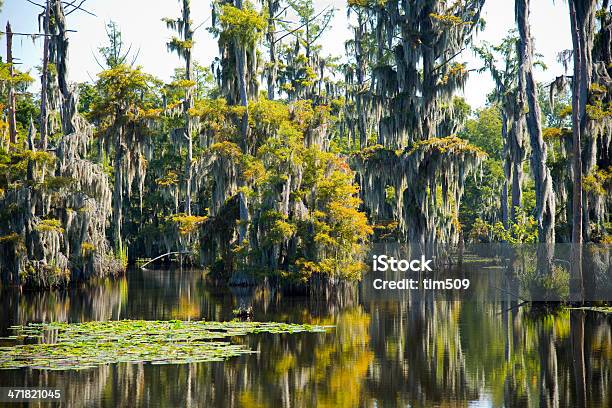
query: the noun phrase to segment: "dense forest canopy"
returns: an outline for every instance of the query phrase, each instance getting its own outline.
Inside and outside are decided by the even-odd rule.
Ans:
[[[386,0],[350,0],[342,7],[348,16],[350,37],[345,43],[345,55],[328,55],[322,42],[338,10],[307,0],[215,0],[211,5],[209,21],[193,22],[191,1],[179,0],[171,16],[160,16],[159,29],[168,32],[167,57],[177,62],[173,77],[163,81],[138,64],[139,53],[116,22],[107,22],[105,43],[96,45],[92,57],[101,70],[90,82],[72,83],[70,47],[80,36],[70,20],[80,13],[95,13],[96,1],[73,3],[59,0],[38,0],[38,14],[19,16],[39,21],[39,32],[13,32],[9,23],[2,32],[6,49],[0,68],[1,127],[0,166],[0,275],[5,282],[43,287],[61,285],[73,280],[121,273],[130,263],[176,253],[184,264],[207,266],[215,274],[239,285],[268,274],[302,285],[322,276],[334,280],[359,279],[365,268],[363,256],[370,242],[407,242],[426,249],[443,243],[452,247],[469,242],[538,243],[538,270],[552,271],[552,242],[611,242],[610,205],[612,118],[612,10],[608,0],[568,1],[567,7],[574,49],[557,50],[567,72],[538,83],[534,72],[546,69],[534,44],[530,0],[515,0],[514,29],[492,43],[474,40],[486,23],[481,15],[486,0]],[[470,75],[493,79],[486,106],[472,108],[460,94]],[[43,44],[39,68],[20,66],[18,37]],[[202,39],[217,41],[218,53],[211,61],[197,61],[192,49]],[[475,54],[479,66],[467,66],[466,51]]]

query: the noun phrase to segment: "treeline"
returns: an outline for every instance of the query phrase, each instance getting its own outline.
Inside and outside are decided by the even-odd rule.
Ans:
[[[427,246],[473,240],[561,242],[607,241],[608,231],[610,112],[610,29],[612,19],[608,1],[570,2],[575,49],[562,53],[568,65],[574,60],[574,74],[551,79],[551,84],[536,84],[532,72],[538,63],[529,29],[529,1],[516,0],[516,30],[499,44],[473,48],[482,58],[481,75],[491,74],[495,83],[488,107],[470,118],[471,108],[455,94],[465,85],[470,69],[458,60],[483,24],[480,14],[485,0],[442,1],[416,0],[406,9],[400,1],[348,1],[353,38],[346,42],[346,58],[324,55],[320,40],[330,26],[335,10],[316,8],[311,0],[219,1],[214,2],[208,34],[193,25],[189,0],[178,1],[177,16],[162,19],[171,37],[166,48],[182,60],[170,82],[161,81],[136,64],[138,55],[124,40],[119,27],[112,22],[107,26],[108,43],[100,46],[96,61],[103,69],[95,82],[72,85],[68,80],[70,31],[66,16],[83,10],[57,0],[41,3],[41,33],[34,33],[43,44],[40,94],[31,94],[33,74],[19,71],[13,61],[11,42],[14,35],[7,25],[7,60],[2,63],[3,136],[0,154],[0,270],[2,281],[47,288],[73,280],[118,273],[137,260],[176,252],[184,263],[207,266],[218,276],[241,285],[270,272],[298,284],[322,275],[335,279],[359,279],[364,266],[361,260],[368,240],[394,240]],[[191,55],[195,42],[207,34],[217,38],[220,55],[206,68]],[[551,254],[546,245],[539,258],[543,268],[551,267]]]

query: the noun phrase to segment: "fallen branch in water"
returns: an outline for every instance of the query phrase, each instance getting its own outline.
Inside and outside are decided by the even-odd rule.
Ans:
[[[167,256],[169,256],[177,254],[181,254],[182,255],[191,253],[188,251],[176,251],[174,252],[170,252],[159,256],[151,260],[150,260],[140,267],[141,269],[145,269],[147,265],[148,265],[158,260]]]

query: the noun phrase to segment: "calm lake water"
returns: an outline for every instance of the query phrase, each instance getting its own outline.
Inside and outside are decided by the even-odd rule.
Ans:
[[[325,300],[285,296],[272,290],[233,291],[208,285],[203,271],[135,271],[121,279],[104,281],[95,286],[75,288],[68,291],[36,294],[5,291],[0,299],[0,336],[7,336],[11,325],[33,322],[135,319],[157,320],[182,319],[232,320],[232,310],[240,304],[252,304],[254,311],[253,320],[335,325],[328,333],[284,334],[257,334],[231,340],[260,352],[220,362],[183,365],[119,364],[81,371],[43,371],[27,369],[0,371],[0,386],[62,387],[66,390],[68,406],[75,407],[203,407],[392,407],[399,406],[422,407],[528,407],[612,406],[612,317],[600,313],[561,310],[550,311],[477,297],[470,301],[392,300],[368,300],[357,291]]]

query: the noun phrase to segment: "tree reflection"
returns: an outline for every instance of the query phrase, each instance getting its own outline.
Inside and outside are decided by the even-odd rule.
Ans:
[[[541,407],[612,406],[612,318],[600,313],[545,307],[541,305],[521,306],[507,296],[495,302],[479,295],[473,300],[434,301],[432,297],[414,297],[396,301],[373,300],[362,304],[358,300],[324,301],[313,298],[286,297],[268,288],[256,288],[246,299],[255,311],[252,319],[335,325],[328,333],[284,334],[262,334],[233,339],[259,352],[222,362],[184,365],[117,364],[79,372],[50,372],[31,370],[17,370],[1,373],[0,385],[60,386],[67,390],[70,406],[220,406],[247,407],[464,406],[473,400],[492,407],[526,406]],[[1,296],[1,305],[10,317],[2,331],[11,324],[22,324],[29,321],[115,319],[191,319],[228,320],[245,294],[207,286],[202,272],[149,272],[135,273],[125,279],[68,292]]]

